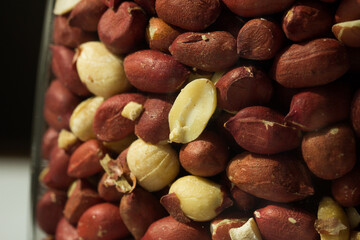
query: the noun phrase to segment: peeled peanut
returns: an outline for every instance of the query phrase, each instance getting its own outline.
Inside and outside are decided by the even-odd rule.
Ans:
[[[332,26],[332,31],[337,39],[341,42],[347,46],[352,47],[360,47],[360,20],[354,20],[352,21],[348,21],[339,23]]]
[[[80,2],[82,0],[56,0],[54,7],[53,12],[55,15],[62,15],[67,13],[71,11],[76,5],[76,4]]]
[[[248,218],[245,217],[241,212],[237,212],[230,208],[220,214],[210,222],[210,231],[212,236],[212,240],[231,240],[230,234],[230,230],[233,229],[238,228],[242,226],[247,222]]]
[[[246,223],[239,227],[230,229],[229,232],[229,233],[231,240],[243,239],[260,240],[262,239],[260,232],[258,228],[254,219],[255,218],[250,218]]]

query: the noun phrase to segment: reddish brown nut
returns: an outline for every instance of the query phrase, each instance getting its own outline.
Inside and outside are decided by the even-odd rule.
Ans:
[[[77,227],[77,231],[80,239],[103,240],[109,240],[120,239],[125,237],[129,235],[129,232],[123,222],[120,215],[119,210],[117,206],[110,203],[102,203],[95,205],[86,210],[79,220]]]
[[[223,0],[223,1],[231,11],[240,16],[245,17],[254,17],[271,14],[283,11],[285,9],[295,1],[293,0]]]
[[[224,126],[233,136],[237,143],[243,148],[254,153],[265,154],[274,154],[293,149],[299,146],[302,138],[300,130],[290,126],[287,126],[284,121],[284,116],[268,107],[258,106],[244,108],[226,122]]]
[[[134,2],[135,2],[141,6],[146,12],[147,14],[151,16],[156,14],[155,7],[155,0],[134,0]]]
[[[359,179],[360,173],[360,167],[355,167],[355,168],[345,175],[337,179],[332,181],[331,190],[332,190],[332,194],[334,198],[337,202],[343,206],[347,207],[351,207],[358,206],[360,203],[360,183]]]
[[[273,91],[272,82],[265,73],[256,67],[252,66],[243,66],[234,69],[230,71],[221,77],[215,85],[217,89],[217,96],[218,106],[226,110],[231,112],[235,112],[239,111],[244,108],[250,106],[267,104],[270,100],[272,96]]]
[[[115,186],[109,186],[106,182],[107,177],[108,179],[108,174],[106,173],[105,172],[99,181],[97,189],[98,192],[100,197],[106,201],[109,202],[116,202],[120,201],[124,194],[116,190]]]
[[[348,124],[340,123],[325,128],[318,131],[308,133],[304,136],[301,147],[303,157],[310,171],[320,178],[329,180],[338,178],[345,175],[347,173],[353,168],[356,162],[356,154],[355,135],[353,130]]]
[[[143,95],[135,93],[122,93],[124,94],[119,94],[112,97],[103,102],[97,110],[94,117],[93,128],[97,138],[102,141],[117,141],[122,139],[131,134],[134,130],[135,123],[132,121],[122,116],[121,113],[123,109],[128,103],[132,101],[140,104],[144,103],[146,99]]]
[[[194,175],[206,177],[213,176],[225,170],[228,160],[229,152],[227,146],[219,135],[214,132],[210,131],[204,131],[197,139],[182,146],[179,155],[179,160],[181,165],[185,170]]]
[[[149,45],[149,48],[155,50],[161,51],[166,53],[169,52],[168,48],[175,39],[177,36],[181,34],[182,30],[170,25],[165,22],[160,18],[154,17],[152,17],[149,21],[148,25],[146,29],[146,39]]]
[[[62,16],[56,16],[54,20],[53,33],[52,37],[54,43],[59,45],[63,45],[70,48],[76,48],[82,43],[89,41],[93,41],[97,39],[97,38],[96,34],[90,32],[86,32],[79,28],[75,27],[71,27],[68,23],[68,18],[64,15],[65,16],[60,15]]]
[[[58,222],[55,235],[55,239],[58,240],[79,240],[78,235],[75,227],[68,222],[65,218],[63,218]]]
[[[52,54],[52,70],[55,75],[63,84],[66,87],[72,92],[77,95],[82,96],[89,96],[90,94],[89,90],[86,87],[81,81],[77,72],[76,68],[76,64],[74,63],[74,59],[75,51],[64,46],[58,45],[51,46]]]
[[[168,121],[168,115],[172,105],[169,101],[159,98],[148,98],[144,105],[144,111],[137,121],[135,125],[135,134],[140,138],[145,141],[153,144],[157,144],[163,141],[168,141],[170,132]]]
[[[122,0],[102,0],[103,3],[107,6],[112,9],[116,9],[120,4],[120,3],[124,1]]]
[[[326,34],[330,31],[333,21],[333,15],[327,4],[316,1],[302,0],[303,1],[296,2],[287,12],[282,21],[282,28],[287,38],[293,41],[301,41],[309,39]]]
[[[285,117],[286,122],[304,131],[313,131],[327,126],[330,124],[344,120],[348,118],[350,112],[351,92],[349,85],[342,82],[336,82],[334,83],[323,86],[311,88],[300,92],[294,95],[292,99],[289,112]]]
[[[157,240],[161,238],[165,239],[180,240],[186,239],[189,240],[210,240],[211,238],[209,228],[208,226],[198,223],[193,222],[188,224],[183,223],[176,221],[173,217],[169,216],[156,221],[151,224],[146,233],[141,240]]]
[[[214,22],[220,14],[221,8],[219,0],[209,0],[205,1],[199,0],[173,0],[169,1],[165,0],[157,0],[155,3],[155,8],[158,15],[163,20],[168,23],[190,31],[200,31],[206,28]]]
[[[103,201],[99,196],[96,191],[92,189],[90,184],[85,180],[79,179],[74,183],[75,187],[71,191],[67,201],[64,208],[64,216],[69,222],[75,226],[81,216],[87,209]]]
[[[241,190],[235,185],[231,184],[233,185],[230,190],[230,194],[235,203],[236,207],[240,210],[246,212],[252,210],[256,205],[258,201],[258,199],[254,196],[248,193]]]
[[[218,18],[217,19],[207,30],[211,32],[216,31],[224,31],[228,32],[234,36],[234,38],[237,38],[239,32],[242,27],[245,23],[245,20],[244,20],[232,12],[224,6],[223,6],[222,10]]]
[[[85,1],[80,1],[74,8],[71,12],[68,19],[70,27],[71,26],[80,28],[85,31],[94,32],[97,30],[97,26],[101,16],[107,9],[107,7],[102,0],[89,0]]]
[[[58,223],[63,216],[63,210],[66,200],[66,193],[62,191],[54,190],[48,190],[40,199],[37,203],[36,208],[36,217],[37,223],[41,229],[45,232],[49,234],[53,234],[56,232],[56,228]]]
[[[317,240],[319,237],[319,235],[315,229],[314,225],[316,218],[313,214],[304,211],[304,210],[293,208],[286,206],[269,205],[265,207],[257,210],[254,213],[255,220],[263,238],[269,240],[287,240],[291,239],[296,240]]]
[[[358,20],[348,21],[339,23],[332,26],[332,31],[337,39],[345,45],[351,47],[360,47],[360,19]]]
[[[357,90],[353,96],[351,106],[351,120],[352,126],[357,136],[360,137],[360,90]]]
[[[66,88],[62,84],[59,80],[52,81],[45,94],[44,104],[44,108],[43,112],[45,120],[48,124],[56,130],[60,131],[62,129],[69,129],[69,120],[72,113],[76,106],[80,103],[80,99]]]
[[[284,41],[284,35],[279,25],[274,22],[261,18],[257,19],[253,19],[247,22],[240,30],[237,36],[237,52],[241,58],[257,60],[267,60],[273,58],[280,49]]]
[[[229,232],[230,229],[240,227],[245,224],[248,219],[242,214],[240,212],[228,211],[222,213],[213,220],[211,221],[210,225],[210,229],[212,237],[212,240],[232,240],[230,235]]]
[[[187,79],[190,73],[183,65],[175,60],[175,58],[170,55],[154,50],[141,50],[127,56],[124,60],[124,67],[125,73],[130,83],[138,89],[142,91],[157,93],[168,93],[177,91]]]
[[[167,214],[165,210],[161,205],[156,197],[152,194],[138,187],[131,193],[127,194],[121,199],[120,206],[120,214],[123,221],[127,228],[135,239],[141,239],[147,230],[150,225],[157,220],[162,218],[166,216]]]
[[[98,34],[100,39],[111,52],[117,54],[124,54],[129,52],[136,48],[139,43],[144,40],[146,24],[146,16],[141,7],[134,3],[125,1],[118,7],[116,11],[110,8],[102,15],[98,24]]]
[[[272,70],[272,76],[277,82],[285,87],[292,88],[310,87],[314,86],[323,85],[334,81],[346,73],[349,68],[349,63],[347,54],[345,49],[338,40],[327,38],[321,38],[298,44],[293,44],[278,54],[273,63]],[[293,61],[294,57],[296,57],[297,61]]]
[[[217,31],[215,32],[201,33],[191,32],[183,33],[176,38],[169,48],[170,52],[176,60],[186,65],[202,70],[212,72],[224,70],[235,64],[238,59],[238,55],[236,52],[236,40],[230,33],[222,31]]]
[[[56,145],[57,147],[57,141],[59,133],[58,131],[51,127],[49,127],[44,133],[42,137],[41,154],[42,158],[46,159],[44,160],[49,160],[50,158],[50,154],[52,150]]]
[[[299,200],[314,194],[314,190],[312,186],[310,174],[299,158],[291,153],[285,153],[274,155],[261,155],[245,152],[244,153],[236,155],[231,161],[227,168],[227,175],[230,181],[236,185],[240,189],[257,197],[277,202],[290,202]]]
[[[71,156],[69,164],[67,171],[68,175],[77,178],[83,178],[88,177],[101,171],[102,169],[100,164],[100,160],[104,157],[107,152],[106,148],[102,144],[99,140],[92,139],[85,142],[77,148]]]
[[[337,23],[342,22],[356,20],[356,19],[360,19],[360,0],[341,0],[339,4],[335,14],[335,20]]]

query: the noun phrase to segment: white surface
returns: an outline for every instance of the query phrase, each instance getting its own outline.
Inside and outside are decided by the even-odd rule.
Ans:
[[[29,222],[28,224],[30,210],[29,206],[30,197],[29,193],[30,185],[30,158],[24,158],[4,157],[0,156],[0,238],[6,240],[23,240],[28,239],[29,229]]]

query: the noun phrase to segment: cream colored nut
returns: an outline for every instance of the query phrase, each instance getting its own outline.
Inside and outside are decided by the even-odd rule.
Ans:
[[[354,21],[349,21],[338,23],[332,26],[332,31],[337,39],[345,45],[351,47],[360,47],[360,20],[352,20]]]
[[[129,147],[131,143],[137,139],[137,137],[135,134],[131,134],[126,137],[118,141],[108,142],[102,142],[105,147],[110,150],[114,152],[119,154],[128,147]]]
[[[74,145],[77,141],[77,137],[71,132],[64,129],[62,129],[59,134],[58,139],[58,147],[62,149],[69,149],[70,146]]]
[[[231,240],[262,240],[261,235],[254,218],[250,218],[245,224],[238,228],[233,228],[229,230],[229,235],[230,233]]]
[[[143,108],[142,104],[137,103],[132,101],[130,101],[123,109],[121,113],[122,116],[129,119],[130,120],[134,121],[135,120],[139,117],[142,112],[144,108]]]
[[[69,12],[74,8],[76,4],[80,2],[82,0],[56,0],[55,5],[53,11],[54,14],[57,15],[62,15]]]
[[[77,56],[76,65],[79,76],[82,82],[85,84],[89,91],[98,96],[106,98],[125,91],[131,86],[126,77],[123,66],[123,58],[113,54],[107,49],[103,43],[95,41],[92,41],[81,44],[77,50]]]
[[[346,212],[349,222],[351,229],[353,229],[359,225],[360,221],[360,215],[358,211],[353,207],[348,207],[350,208],[346,208]]]
[[[217,103],[216,93],[216,89],[213,83],[207,79],[203,78],[201,79],[197,79],[187,84],[181,91],[177,97],[169,113],[169,122],[170,132],[169,139],[171,142],[182,143],[187,143],[197,138],[205,128],[209,120],[215,111]]]
[[[160,190],[169,184],[174,180],[178,173],[180,164],[178,158],[178,153],[172,148],[170,144],[154,145],[147,143],[140,139],[138,139],[131,144],[128,151],[127,156],[127,163],[130,170],[132,174],[134,174],[137,180],[138,184],[148,191],[152,192]]]
[[[83,141],[87,141],[87,140],[96,138],[96,134],[94,132],[92,127],[93,123],[94,116],[98,107],[104,102],[104,97],[93,97],[88,99],[87,99],[80,103],[74,110],[70,118],[70,128],[76,137]]]
[[[77,183],[77,181],[73,181],[69,187],[67,191],[67,197],[70,198],[74,191],[76,187]]]
[[[169,194],[175,193],[178,198],[180,202],[180,207],[184,214],[189,218],[195,221],[207,221],[212,219],[220,213],[216,210],[223,204],[224,195],[219,184],[213,182],[205,178],[191,175],[187,175],[189,176],[182,177],[176,180],[171,186],[169,190]]]

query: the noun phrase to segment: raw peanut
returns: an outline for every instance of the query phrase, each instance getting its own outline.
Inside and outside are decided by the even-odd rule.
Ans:
[[[134,191],[130,193],[125,195],[121,200],[120,205],[120,214],[123,221],[127,228],[135,239],[141,239],[146,232],[148,228],[153,222],[166,216],[166,212],[161,205],[156,197],[150,193],[138,187]]]
[[[170,133],[169,137],[170,141],[180,143],[187,143],[197,138],[202,133],[215,110],[217,102],[215,85],[208,79],[197,79],[187,84],[181,91],[177,97],[169,113],[169,121]]]
[[[233,136],[237,143],[243,148],[254,153],[265,154],[274,154],[293,149],[299,146],[302,138],[299,130],[293,127],[285,125],[284,116],[268,107],[258,106],[244,108],[226,122],[224,126]]]
[[[360,183],[359,179],[360,169],[359,167],[355,167],[355,168],[345,175],[337,179],[333,180],[331,186],[332,194],[334,198],[337,202],[343,206],[349,207],[356,206],[360,204]]]
[[[254,208],[256,205],[258,201],[258,199],[252,195],[239,189],[236,185],[232,184],[230,191],[230,194],[237,208],[242,211],[246,212]]]
[[[157,0],[155,3],[155,8],[158,15],[163,20],[168,23],[190,31],[199,31],[203,30],[212,24],[216,20],[219,15],[221,10],[220,1],[218,0],[210,0],[206,1],[196,0],[173,0],[169,1],[165,0]]]
[[[58,240],[79,240],[78,235],[75,227],[73,226],[63,217],[58,223],[56,228],[55,239]]]
[[[360,0],[341,0],[336,11],[335,16],[335,22],[338,23],[348,21],[357,20],[355,19],[360,19]]]
[[[229,230],[240,227],[246,223],[247,219],[242,214],[238,212],[229,211],[227,212],[223,212],[210,222],[210,231],[212,236],[212,240],[231,240],[231,238],[229,234]]]
[[[360,20],[355,20],[351,21],[348,21],[339,23],[332,26],[332,31],[337,39],[345,45],[351,47],[360,47]]]
[[[82,96],[88,96],[91,94],[86,87],[81,81],[77,72],[76,67],[74,63],[74,59],[75,51],[64,46],[58,45],[51,46],[52,54],[52,70],[55,75],[63,84],[66,87],[72,92],[77,95]]]
[[[308,167],[313,174],[320,178],[329,180],[338,178],[343,176],[353,168],[356,162],[356,154],[355,135],[351,127],[345,123],[339,123],[317,131],[308,133],[304,136],[301,147],[303,157]]]
[[[75,48],[79,46],[81,44],[90,41],[95,41],[97,38],[96,33],[86,32],[79,28],[75,27],[71,27],[68,23],[68,17],[66,16],[58,16],[54,18],[53,28],[52,39],[53,37],[53,42],[58,45],[63,45],[70,48]]]
[[[42,158],[46,160],[49,160],[50,158],[50,154],[52,150],[56,145],[57,147],[57,141],[59,133],[58,131],[51,127],[49,127],[44,133],[42,137],[41,154]]]
[[[170,214],[172,216],[176,219],[178,211],[177,207],[183,212],[186,217],[195,221],[208,221],[214,218],[225,209],[231,206],[233,202],[227,195],[224,189],[218,184],[202,177],[187,175],[189,176],[182,177],[176,180],[171,186],[169,190],[169,194],[162,197],[160,201]],[[170,198],[178,197],[178,206],[174,205],[175,202]],[[181,218],[178,220],[184,222]]]
[[[274,155],[260,155],[247,152],[243,152],[243,153],[236,155],[231,161],[227,168],[227,175],[230,181],[236,185],[240,189],[257,197],[277,202],[290,202],[299,200],[314,194],[314,190],[311,181],[310,174],[299,158],[291,153],[285,153]]]
[[[229,230],[229,233],[231,240],[241,239],[245,239],[260,240],[262,239],[261,235],[254,219],[252,218],[250,218],[246,223],[241,226],[237,228],[233,228]]]
[[[67,171],[68,175],[73,177],[80,178],[88,177],[101,171],[102,169],[100,164],[100,160],[104,157],[107,151],[100,141],[92,139],[85,142],[77,148],[71,156],[69,164]]]
[[[39,200],[36,205],[36,218],[38,226],[45,232],[48,234],[54,234],[58,223],[63,216],[63,210],[66,200],[66,193],[62,191],[54,190],[48,190],[43,194]]]
[[[129,82],[138,89],[145,92],[162,93],[168,93],[177,91],[187,79],[189,75],[189,71],[181,64],[175,60],[172,56],[155,50],[141,50],[127,56],[124,61],[124,69]]]
[[[179,29],[164,22],[161,18],[153,17],[149,20],[149,21],[148,25],[146,29],[146,39],[149,45],[150,50],[151,49],[156,50],[167,53],[169,52],[168,48],[178,35],[180,35],[182,31]]]
[[[118,191],[117,190],[115,186],[108,186],[106,182],[107,177],[108,179],[108,174],[106,173],[105,172],[99,181],[97,189],[99,196],[103,199],[108,202],[116,202],[120,201],[124,194]]]
[[[81,0],[56,0],[54,7],[53,12],[55,15],[62,15],[67,13],[71,11]]]
[[[44,107],[43,114],[46,122],[53,128],[58,131],[62,129],[69,129],[69,120],[71,115],[73,111],[80,101],[80,99],[66,88],[62,84],[59,80],[55,80],[50,83],[50,85],[46,91],[44,99]]]
[[[155,7],[155,0],[134,0],[134,2],[135,2],[141,6],[146,12],[147,14],[151,16],[156,14]]]
[[[326,34],[330,31],[333,21],[333,16],[331,10],[327,4],[316,1],[302,0],[303,1],[296,2],[286,13],[282,20],[282,28],[287,38],[293,41],[302,41]]]
[[[144,108],[145,110],[137,121],[135,125],[135,134],[144,141],[149,143],[154,144],[162,143],[168,141],[170,132],[168,121],[168,115],[172,106],[171,102],[164,99],[158,98],[149,98],[145,101]]]
[[[77,231],[80,239],[103,240],[109,240],[120,239],[125,237],[129,235],[129,232],[124,224],[122,220],[119,212],[119,208],[115,205],[108,203],[102,203],[95,205],[85,211],[83,215],[80,218],[77,227]]]
[[[338,203],[329,197],[323,197],[318,206],[317,219],[315,223],[315,228],[320,234],[321,240],[347,240],[350,236],[350,232],[348,220],[346,215],[344,211]]]
[[[228,160],[229,153],[227,145],[224,142],[219,135],[212,131],[204,131],[200,136],[193,141],[183,145],[181,148],[179,155],[179,160],[181,165],[185,170],[194,175],[198,176],[207,177],[216,175],[225,170]]]
[[[210,232],[208,226],[193,222],[187,224],[176,221],[173,217],[169,216],[157,221],[151,224],[146,233],[141,240],[156,240],[161,239],[181,240],[185,239],[190,240],[211,240]]]
[[[172,182],[177,175],[179,171],[179,165],[177,152],[172,148],[170,144],[156,145],[149,144],[140,139],[138,139],[131,144],[127,153],[127,163],[130,170],[132,174],[134,174],[140,186],[141,186],[146,190],[151,192],[160,190]]]
[[[121,113],[124,107],[131,101],[136,102],[140,104],[144,103],[146,99],[143,95],[136,93],[123,93],[114,96],[104,101],[96,111],[94,118],[93,125],[93,129],[96,135],[97,139],[104,141],[117,141],[121,140],[125,138],[134,132],[134,128],[135,124],[134,122],[122,116]]]
[[[116,9],[123,0],[102,0],[105,5],[112,9]]]
[[[236,112],[246,107],[256,105],[263,105],[269,102],[271,98],[273,91],[272,82],[263,71],[254,66],[243,66],[234,69],[230,71],[225,74],[217,81],[215,85],[217,89],[218,106],[228,111],[232,112]]]
[[[119,154],[123,151],[130,146],[131,143],[137,139],[137,137],[135,134],[131,134],[126,137],[118,141],[110,142],[103,142],[103,145],[108,149],[111,151],[116,153]]]
[[[314,227],[316,216],[303,210],[286,206],[269,205],[254,212],[254,216],[258,227],[264,239],[269,240],[287,240],[291,239],[296,240],[314,240],[318,239],[318,234]]]
[[[107,49],[109,49],[112,53],[117,54],[123,54],[128,53],[136,48],[138,44],[144,40],[145,35],[145,30],[147,22],[146,20],[146,16],[143,10],[140,6],[133,2],[126,1],[121,3],[119,7],[115,10],[110,8],[102,15],[99,21],[97,28],[100,41],[104,43]]]
[[[177,61],[189,66],[206,71],[212,72],[224,70],[235,64],[239,57],[236,51],[236,40],[230,33],[222,31],[218,31],[214,32],[203,33],[191,32],[183,33],[176,38],[169,48],[170,52]]]
[[[252,19],[245,23],[245,24],[240,30],[237,36],[237,52],[241,58],[257,60],[267,60],[273,58],[280,49],[284,41],[284,35],[279,25],[274,22],[268,20],[263,18],[259,18],[255,19]]]
[[[351,95],[352,97],[351,90],[348,84],[341,82],[337,82],[323,86],[311,88],[300,91],[292,97],[289,113],[285,117],[286,122],[304,131],[312,131],[323,128],[331,124],[347,119],[350,113]]]
[[[349,68],[349,61],[344,47],[337,40],[328,38],[321,38],[298,44],[293,44],[286,48],[276,56],[273,63],[272,70],[272,76],[277,82],[285,87],[292,88],[310,87],[314,86],[323,85],[334,81],[347,72]],[[297,61],[293,61],[295,57]]]
[[[96,138],[96,136],[93,130],[93,126],[94,118],[96,111],[99,107],[104,101],[104,97],[93,97],[85,100],[80,103],[74,110],[70,118],[70,128],[73,134],[82,141],[86,141],[91,139]]]
[[[68,19],[69,23],[70,26],[74,27],[78,27],[85,31],[94,32],[92,31],[97,31],[98,21],[99,23],[100,18],[105,11],[106,11],[107,7],[102,1],[103,0],[87,0],[85,1],[80,1],[74,8],[71,12]]]
[[[223,1],[230,10],[236,14],[243,17],[254,17],[271,14],[281,12],[294,2],[294,0],[223,0]]]
[[[244,20],[232,12],[224,6],[223,6],[220,14],[216,21],[210,26],[207,30],[211,32],[216,31],[224,31],[228,32],[234,36],[235,39],[237,37],[240,30],[245,23],[245,20]]]
[[[60,131],[58,138],[58,147],[65,150],[65,151],[70,153],[78,147],[81,143],[73,133],[64,129]]]
[[[355,132],[358,137],[360,136],[360,90],[357,90],[354,94],[352,99],[351,108],[351,120],[352,126]]]
[[[350,228],[353,229],[357,227],[360,223],[360,215],[356,208],[352,207],[349,207],[345,209],[347,217],[349,221]]]
[[[130,86],[129,82],[127,81],[123,67],[123,60],[120,56],[115,55],[108,51],[103,43],[95,41],[91,42],[87,42],[80,45],[77,51],[76,67],[81,80],[93,94],[107,98],[119,93],[126,91]]]

